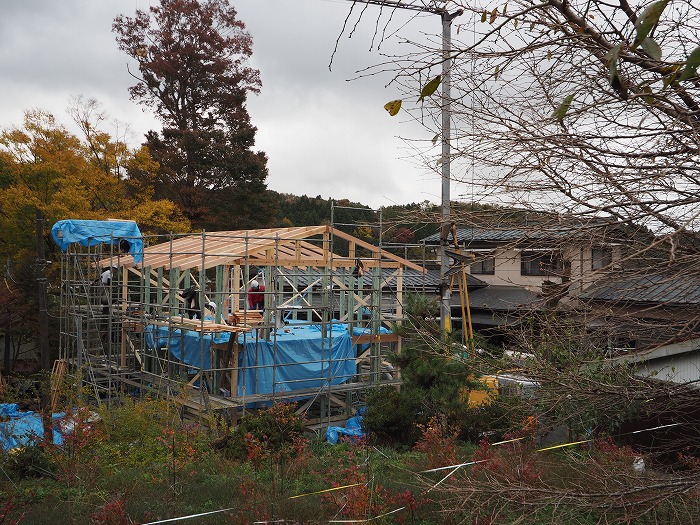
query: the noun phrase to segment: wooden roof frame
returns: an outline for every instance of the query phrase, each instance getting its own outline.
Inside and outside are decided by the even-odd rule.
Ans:
[[[171,270],[177,267],[181,270],[194,269],[204,270],[222,265],[229,266],[248,264],[255,266],[353,267],[356,263],[355,249],[359,247],[369,250],[372,254],[370,259],[361,258],[365,267],[401,267],[414,269],[422,273],[426,271],[423,267],[328,225],[196,233],[180,236],[168,241],[144,248],[142,268]],[[348,241],[350,245],[349,256],[331,254],[327,245],[331,235]],[[305,240],[318,235],[324,236],[320,246]],[[123,261],[122,266],[126,268],[136,267],[133,261]],[[107,259],[102,265],[111,263]]]

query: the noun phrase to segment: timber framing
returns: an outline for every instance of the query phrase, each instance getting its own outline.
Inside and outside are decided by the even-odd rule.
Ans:
[[[112,402],[130,394],[150,392],[186,400],[182,406],[199,414],[209,410],[225,412],[231,422],[251,407],[277,400],[303,399],[301,406],[314,412],[318,423],[348,416],[362,391],[384,384],[400,385],[400,372],[386,366],[385,354],[401,351],[401,339],[390,330],[403,319],[403,275],[409,269],[414,275],[427,275],[423,267],[329,225],[195,233],[144,238],[143,260],[137,265],[131,256],[106,255],[97,247],[68,249],[62,262],[64,288],[61,357],[79,371],[98,402]],[[286,357],[283,341],[304,328],[318,330],[321,350],[305,348],[306,357]],[[246,296],[254,279],[265,285],[263,311],[250,310]],[[340,358],[331,355],[332,340],[347,336],[353,351]],[[107,267],[118,268],[109,286],[96,286],[94,277]],[[319,377],[288,377],[296,365],[318,371]],[[250,378],[266,374],[273,379],[265,391],[257,391]],[[187,345],[200,345],[186,354]],[[192,289],[198,301],[192,303]],[[336,332],[340,325],[347,333]],[[212,311],[203,306],[213,303]]]

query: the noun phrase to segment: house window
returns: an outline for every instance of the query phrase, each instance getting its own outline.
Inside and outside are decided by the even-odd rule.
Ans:
[[[593,248],[591,256],[592,266],[592,270],[596,270],[604,268],[610,266],[612,262],[612,248],[604,248]]]
[[[554,252],[521,252],[521,275],[543,276],[557,274],[561,273],[562,269],[562,262],[560,256]]]
[[[480,259],[470,265],[471,274],[492,275],[495,273],[495,258],[491,256],[480,258]]]

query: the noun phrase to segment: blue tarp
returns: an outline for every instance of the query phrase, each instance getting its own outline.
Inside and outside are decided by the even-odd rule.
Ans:
[[[362,428],[362,422],[365,407],[363,407],[357,411],[355,416],[347,420],[345,427],[329,426],[326,430],[326,438],[329,443],[336,444],[344,438],[354,443],[365,437],[365,434]]]
[[[241,334],[238,342],[243,346],[239,354],[238,396],[308,389],[340,384],[356,375],[356,350],[346,324],[336,323],[331,325],[332,333],[324,337],[319,325],[287,325],[271,336],[271,340],[256,339],[255,334]],[[212,342],[221,343],[228,342],[230,333],[202,335],[198,332],[171,328],[150,326],[147,330],[147,343],[152,348],[169,348],[171,355],[194,368],[211,369],[210,346]],[[358,336],[368,331],[356,328],[353,333]],[[389,333],[387,329],[382,329],[381,333]],[[363,345],[363,350],[369,345]]]
[[[31,411],[20,411],[17,404],[0,403],[0,417],[5,421],[0,421],[0,447],[4,450],[10,450],[21,447],[35,445],[38,441],[42,441],[44,433],[42,420],[40,415]],[[53,440],[54,444],[60,445],[64,442],[61,434],[57,431],[59,420],[66,414],[62,413],[52,414],[53,426]]]
[[[133,255],[135,264],[141,263],[143,259],[143,239],[137,224],[132,221],[107,221],[85,220],[61,220],[54,224],[51,231],[53,238],[62,251],[66,251],[70,245],[76,242],[86,247],[104,243],[118,244],[120,240],[124,239],[130,243],[129,254]]]
[[[238,396],[242,396],[244,387],[246,395],[316,388],[327,385],[336,385],[345,382],[356,374],[355,351],[351,337],[347,331],[347,325],[333,323],[331,335],[324,338],[319,325],[286,325],[285,328],[277,331],[276,340],[271,337],[272,341],[256,340],[248,334],[241,354],[239,364],[243,369],[239,374]]]
[[[229,342],[229,333],[211,334],[200,334],[199,332],[151,325],[146,328],[147,345],[152,348],[168,348],[172,357],[193,367],[205,369],[211,368],[210,347],[212,341],[218,343]]]

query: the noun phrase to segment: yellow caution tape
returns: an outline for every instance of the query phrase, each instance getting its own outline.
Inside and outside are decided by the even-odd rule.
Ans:
[[[525,437],[518,437],[520,438],[516,438],[508,440],[501,441],[499,442],[491,443],[490,446],[496,446],[513,442],[519,441],[525,439]]]
[[[585,440],[567,443],[557,445],[545,448],[535,450],[535,452],[541,452],[556,449],[572,446],[580,444],[587,443],[592,441],[594,440],[589,439]]]
[[[304,497],[324,493],[349,488],[361,485],[364,483],[356,483],[352,484],[338,487],[334,487],[327,489],[322,490],[303,494],[291,496],[287,499],[292,499]]]

